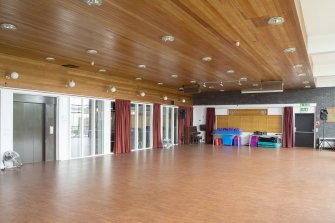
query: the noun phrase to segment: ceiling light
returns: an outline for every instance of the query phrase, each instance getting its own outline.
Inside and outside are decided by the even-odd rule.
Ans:
[[[168,100],[168,97],[166,96],[161,97],[164,99],[162,100],[166,100],[164,101]]]
[[[198,82],[194,80],[191,80],[190,83],[194,83],[193,84]]]
[[[203,87],[206,88],[206,84],[204,83],[203,82]]]
[[[212,57],[208,56],[204,57],[203,56],[202,61],[203,61],[207,62],[212,61]]]
[[[296,48],[292,47],[284,49],[284,52],[287,53],[292,53],[296,52]]]
[[[186,103],[186,99],[181,99],[182,104],[183,103]]]
[[[232,70],[227,70],[228,75],[229,74],[231,74],[235,73],[235,71],[231,69]]]
[[[162,82],[160,82],[156,84],[160,85],[164,85],[163,84]]]
[[[143,64],[139,64],[138,67],[138,68],[145,69],[146,67],[147,66]]]
[[[140,77],[136,77],[135,80],[142,80],[142,78]]]
[[[144,97],[146,95],[145,92],[142,91],[138,94],[142,97]]]
[[[93,55],[98,54],[98,51],[94,49],[89,49],[85,52],[87,52],[87,54]]]
[[[7,80],[8,79],[14,79],[15,80],[19,78],[19,73],[18,73],[14,71],[12,72],[8,75],[5,76]]]
[[[303,81],[303,84],[309,84],[309,81]]]
[[[102,4],[102,0],[84,0],[84,2],[91,6],[101,6]]]
[[[209,89],[214,89],[214,86],[209,86]]]
[[[67,84],[67,86],[72,88],[76,86],[76,83],[72,80],[70,80]]]
[[[99,72],[104,73],[108,71],[105,69],[99,69]]]
[[[1,29],[8,30],[12,30],[13,31],[17,29],[17,27],[15,25],[7,23],[3,23],[0,25]]]
[[[91,61],[91,66],[94,66],[95,64],[95,62],[93,61]]]
[[[223,86],[223,84],[224,83],[220,82],[220,86]]]
[[[161,39],[163,40],[161,41],[168,42],[173,42],[174,40],[174,36],[168,35],[164,36],[163,35]]]
[[[235,44],[238,48],[240,46],[240,42],[238,40],[236,43],[235,41]]]
[[[305,88],[311,88],[311,86],[310,85],[306,85]]]
[[[48,61],[55,61],[55,58],[53,57],[46,57],[45,59]]]
[[[242,77],[241,79],[240,77],[240,81],[247,81],[247,78],[246,77]]]
[[[269,19],[268,22],[269,25],[280,25],[284,23],[285,21],[286,20],[282,17],[273,17]]]
[[[256,87],[260,86],[256,83],[251,85],[254,87]]]
[[[171,75],[172,78],[178,78],[178,75]]]
[[[221,92],[222,92],[226,91],[223,89],[218,90]]]
[[[306,77],[306,73],[301,73],[297,75],[300,77]]]
[[[111,86],[113,87],[110,87],[110,91],[113,93],[115,93],[117,90],[115,86]]]
[[[242,86],[242,84],[240,80],[238,82],[239,87],[240,86]]]
[[[180,86],[179,91],[183,91],[184,89],[185,88],[181,87]]]
[[[292,66],[295,68],[293,69],[301,68],[304,66],[301,64],[296,64]]]

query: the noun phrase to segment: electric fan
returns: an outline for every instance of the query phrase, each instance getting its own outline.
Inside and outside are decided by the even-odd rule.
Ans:
[[[4,167],[2,170],[13,168],[18,168],[22,166],[22,161],[19,154],[17,152],[13,151],[6,151],[3,155],[2,160]]]

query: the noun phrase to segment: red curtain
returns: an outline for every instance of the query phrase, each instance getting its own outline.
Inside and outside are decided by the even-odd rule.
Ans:
[[[160,104],[154,104],[153,119],[153,148],[155,149],[164,147],[162,145],[161,127],[161,108]]]
[[[215,112],[215,108],[207,108],[206,113],[206,140],[205,140],[207,144],[212,144],[213,138],[212,134],[214,129],[216,117]]]
[[[284,109],[283,126],[283,130],[282,147],[285,148],[292,148],[293,146],[293,107],[285,107]]]
[[[130,128],[130,109],[131,105],[130,101],[124,100],[118,100],[118,98],[115,102],[115,140],[114,153],[126,153],[131,151],[130,146],[130,137],[131,133]]]
[[[179,108],[178,123],[178,138],[179,144],[182,144],[183,142],[182,137],[183,139],[183,136],[184,128],[187,127],[193,126],[193,107],[184,107],[180,106]],[[186,115],[184,119],[181,116],[181,111],[184,110]]]

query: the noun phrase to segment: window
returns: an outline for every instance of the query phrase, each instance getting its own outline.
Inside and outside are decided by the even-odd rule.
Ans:
[[[104,102],[100,100],[85,99],[79,98],[71,98],[70,103],[71,135],[71,157],[76,158],[90,156],[104,153],[103,152],[103,144],[104,131],[103,133]]]

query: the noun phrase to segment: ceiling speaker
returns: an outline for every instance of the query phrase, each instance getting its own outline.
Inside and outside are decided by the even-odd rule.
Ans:
[[[192,84],[188,85],[183,85],[183,89],[184,93],[192,93],[190,94],[196,93],[200,93],[200,85],[198,84]]]
[[[321,109],[320,112],[320,119],[323,120],[327,120],[328,118],[328,113],[327,109]]]

